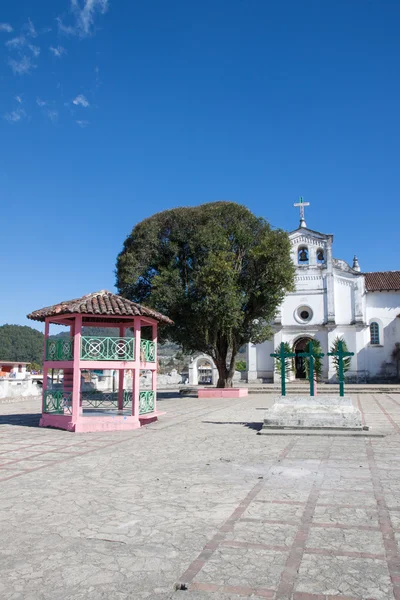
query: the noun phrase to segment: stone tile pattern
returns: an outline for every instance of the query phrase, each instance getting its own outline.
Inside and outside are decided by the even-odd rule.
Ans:
[[[0,406],[0,587],[0,597],[5,600],[152,599],[232,600],[245,597],[296,600],[400,600],[400,395],[378,394],[356,397],[365,423],[388,436],[384,438],[356,438],[292,436],[257,437],[256,430],[273,398],[258,395],[235,400],[160,399],[166,414],[159,422],[133,432],[78,434],[37,428],[39,405],[33,401]]]

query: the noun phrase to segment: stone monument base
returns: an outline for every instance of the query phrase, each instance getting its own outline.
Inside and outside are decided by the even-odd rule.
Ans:
[[[271,408],[267,410],[265,415],[263,429],[327,429],[350,430],[363,430],[362,417],[359,409],[354,406],[350,397],[330,396],[322,396],[282,397],[278,397]]]

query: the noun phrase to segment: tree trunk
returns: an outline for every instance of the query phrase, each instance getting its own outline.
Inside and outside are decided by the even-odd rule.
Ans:
[[[218,370],[218,376],[217,388],[232,388],[233,382],[233,378],[235,373],[236,357],[237,352],[235,343],[233,344],[231,360],[228,368],[226,362],[227,359],[228,349],[227,347],[218,353],[218,358],[214,358],[214,361]]]

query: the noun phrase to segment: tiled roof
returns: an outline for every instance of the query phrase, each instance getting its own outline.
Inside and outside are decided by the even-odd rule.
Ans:
[[[172,324],[174,323],[167,317],[158,312],[114,294],[106,290],[102,290],[84,296],[80,298],[61,302],[55,305],[34,311],[26,316],[30,319],[38,321],[45,321],[46,317],[66,315],[79,313],[85,315],[92,315],[97,316],[106,315],[119,317],[120,316],[141,316],[153,318],[161,323]]]
[[[400,291],[400,271],[387,271],[385,272],[374,272],[364,273],[365,279],[366,291]]]

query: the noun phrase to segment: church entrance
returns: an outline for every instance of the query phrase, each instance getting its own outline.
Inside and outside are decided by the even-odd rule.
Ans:
[[[302,337],[295,342],[294,347],[294,351],[296,355],[295,358],[295,379],[306,379],[305,361],[305,357],[298,356],[298,353],[301,353],[307,351],[307,347],[309,342],[313,339],[309,337]]]

